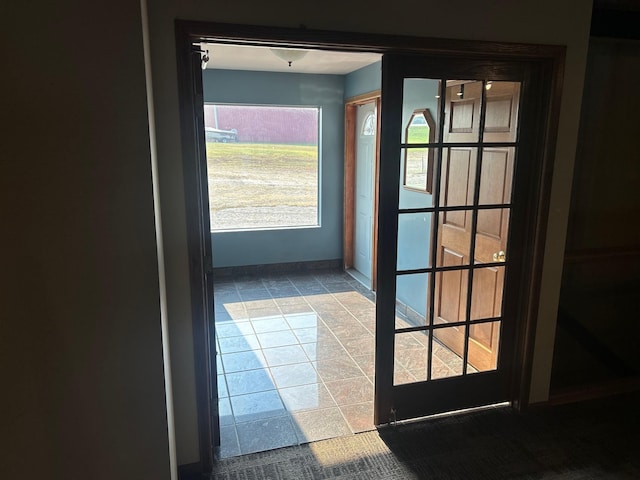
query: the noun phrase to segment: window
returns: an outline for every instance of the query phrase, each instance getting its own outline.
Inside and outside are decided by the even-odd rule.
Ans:
[[[309,107],[240,105],[204,104],[211,221],[211,231],[250,230],[318,226],[319,184],[319,142],[320,108]]]
[[[415,145],[415,148],[409,148],[405,149],[404,177],[403,184],[406,189],[418,191],[424,193],[432,193],[433,173],[433,157],[434,149]],[[407,144],[424,144],[433,143],[435,136],[435,123],[428,109],[419,109],[414,111],[409,120],[405,132],[405,136]]]

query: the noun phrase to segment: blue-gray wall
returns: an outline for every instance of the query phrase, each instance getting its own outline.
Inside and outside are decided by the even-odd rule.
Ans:
[[[345,76],[344,95],[345,99],[351,98],[356,96],[362,94],[381,89],[381,61],[375,63],[359,69]]]
[[[398,248],[398,269],[414,269],[427,267],[429,261],[432,214],[406,214],[399,217]],[[402,125],[407,125],[414,110],[428,108],[437,123],[437,108],[438,80],[407,79],[404,84],[402,118]],[[396,298],[422,316],[426,316],[428,278],[427,274],[398,276]],[[376,90],[381,89],[381,61],[348,74],[345,78],[345,99]],[[400,208],[416,208],[432,206],[432,195],[405,189],[400,186]],[[404,172],[404,156],[401,155],[399,166],[400,172]]]
[[[214,266],[219,267],[338,259],[342,258],[343,218],[344,110],[344,76],[220,70],[204,70],[203,77],[205,102],[248,104],[300,106],[317,106],[321,108],[320,227],[212,233],[212,242]]]
[[[398,250],[398,269],[410,269],[423,268],[427,266],[430,253],[430,240],[432,220],[432,214],[402,214],[399,219]],[[404,85],[402,117],[402,125],[406,126],[414,110],[428,108],[437,124],[437,108],[438,80],[406,79]],[[426,312],[428,285],[428,278],[426,274],[417,274],[398,277],[396,298],[401,302],[410,307],[422,316],[426,316]],[[432,206],[433,201],[432,195],[409,190],[400,187],[400,208],[416,208]],[[400,160],[400,172],[404,172],[404,154]]]

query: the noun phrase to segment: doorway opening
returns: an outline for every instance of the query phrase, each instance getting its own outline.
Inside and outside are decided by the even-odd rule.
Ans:
[[[215,353],[214,284],[206,175],[201,60],[201,42],[214,40],[281,48],[376,52],[384,54],[382,65],[379,142],[380,160],[377,186],[376,287],[375,312],[373,425],[383,425],[392,421],[507,400],[520,407],[527,403],[530,362],[550,184],[542,173],[552,164],[559,84],[555,82],[562,65],[562,48],[455,41],[408,38],[332,33],[226,25],[177,22],[180,67],[186,197],[192,266],[191,273],[202,462],[212,462],[211,446],[219,443],[218,400]],[[503,128],[504,118],[491,113],[488,90],[498,83],[521,85],[515,141],[491,137],[493,128]],[[513,176],[503,182],[510,185],[510,196],[497,199],[482,193],[495,177],[491,165],[510,165],[503,150],[515,149]],[[471,346],[476,339],[491,343],[494,331],[499,331],[496,360],[487,367],[476,368]],[[437,356],[435,345],[445,345],[459,360],[461,370],[442,378],[432,370]],[[493,251],[488,258],[476,255],[483,250],[483,233],[500,233],[506,223],[508,249]],[[478,313],[476,294],[488,291],[475,282],[493,272],[493,292],[482,296],[494,299],[479,305],[500,305],[500,314]],[[407,85],[434,81],[437,89],[422,88],[422,105],[412,105],[404,116]],[[427,184],[419,198],[431,197],[431,205],[402,205],[403,194],[417,188],[423,175]],[[410,131],[422,125],[415,112],[427,109],[435,123],[435,138]],[[449,226],[464,230],[468,217],[470,228],[462,237],[470,246],[457,250],[446,241]],[[425,298],[421,303],[424,313],[398,298],[407,285]],[[442,333],[455,328],[464,338],[458,351],[448,346]],[[423,241],[419,255],[405,255],[409,251],[401,247],[403,238]],[[501,110],[516,121],[508,99],[497,99]],[[328,287],[322,287],[341,307],[345,306]],[[293,251],[306,243],[290,244]],[[496,326],[487,337],[485,328]],[[317,229],[309,238],[320,238]],[[436,102],[432,112],[427,100]],[[344,275],[338,283],[350,283]],[[413,315],[412,323],[400,323]],[[304,353],[299,337],[292,333]],[[426,259],[426,265],[411,264]],[[249,260],[255,252],[245,253]]]
[[[277,49],[207,42],[199,46],[211,57],[202,75],[209,207],[214,272],[213,291],[220,447],[219,456],[227,457],[356,433],[373,429],[373,396],[375,308],[373,293],[341,270],[342,193],[345,90],[358,91],[364,82],[379,82],[380,54]],[[292,52],[304,56],[289,64],[281,59]]]

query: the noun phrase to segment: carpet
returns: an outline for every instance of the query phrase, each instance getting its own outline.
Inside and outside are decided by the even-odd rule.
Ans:
[[[519,414],[507,407],[493,408],[447,416],[433,417],[419,422],[405,423],[355,435],[217,461],[211,478],[216,480],[355,479],[570,479],[640,479],[640,424],[637,405],[640,401],[640,392],[611,398],[554,407],[534,409],[525,414]]]

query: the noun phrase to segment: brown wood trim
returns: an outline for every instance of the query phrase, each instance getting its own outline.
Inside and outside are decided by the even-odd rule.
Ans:
[[[523,411],[529,407],[535,342],[539,310],[539,301],[541,290],[543,268],[553,174],[564,74],[566,49],[557,49],[542,64],[536,80],[548,75],[552,81],[539,95],[540,99],[549,98],[546,107],[541,110],[546,113],[537,125],[541,132],[536,135],[546,140],[542,146],[532,145],[531,148],[541,149],[542,164],[540,173],[532,180],[536,185],[533,191],[539,191],[538,199],[531,199],[528,214],[536,218],[534,229],[529,234],[532,256],[525,269],[525,278],[530,278],[522,307],[523,323],[517,334],[516,354],[514,358],[519,359],[515,369],[513,405],[516,410]]]
[[[355,131],[356,115],[357,109],[354,103],[345,104],[345,128],[344,135],[345,139],[344,150],[344,190],[343,213],[343,265],[345,269],[352,268],[354,260],[354,215],[355,199],[354,195],[355,185]]]
[[[640,390],[640,377],[636,376],[627,378],[618,379],[585,386],[574,387],[556,390],[551,392],[548,401],[541,404],[532,405],[532,407],[543,406],[554,406],[606,397]]]
[[[365,93],[346,99],[345,104],[348,105],[359,105],[368,103],[380,97],[381,95],[381,90],[376,90],[369,92]]]
[[[377,112],[375,165],[374,178],[374,195],[372,245],[372,268],[371,289],[375,291],[376,283],[377,230],[378,189],[380,152],[380,104],[381,90],[376,90],[349,98],[345,103],[345,139],[344,162],[344,216],[343,253],[345,269],[353,267],[354,246],[355,170],[356,119],[357,113],[357,106],[368,103],[375,102]]]
[[[262,46],[287,46],[339,51],[418,53],[440,54],[452,57],[481,56],[505,59],[526,59],[555,57],[565,51],[565,47],[553,45],[527,44],[473,40],[463,40],[397,35],[329,31],[303,28],[273,27],[275,26],[233,24],[200,21],[176,20],[189,32],[193,41],[211,40]]]
[[[620,260],[637,257],[640,257],[640,248],[595,248],[593,249],[584,249],[565,252],[564,260],[565,264],[586,263],[601,261]]]
[[[196,124],[196,94],[193,75],[191,42],[188,29],[176,21],[176,53],[178,65],[178,92],[179,96],[183,170],[185,191],[186,229],[189,269],[194,356],[199,453],[201,470],[207,473],[212,472],[213,462],[213,435],[211,423],[211,407],[210,396],[212,391],[210,365],[209,351],[210,343],[207,319],[206,303],[208,297],[205,270],[205,247],[202,237],[202,215],[209,212],[202,212],[201,174],[198,162],[198,154]]]
[[[377,116],[376,137],[376,145],[374,183],[374,200],[373,223],[373,236],[372,259],[372,266],[371,289],[376,292],[377,288],[377,266],[378,244],[378,217],[379,195],[379,182],[380,160],[381,115],[381,94],[376,99]]]

